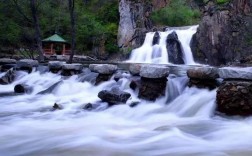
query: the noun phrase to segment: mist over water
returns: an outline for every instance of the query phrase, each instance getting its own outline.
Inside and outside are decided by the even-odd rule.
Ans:
[[[211,91],[202,89],[192,88],[186,87],[187,77],[177,77],[170,74],[166,92],[166,96],[159,99],[154,102],[148,102],[137,98],[137,94],[129,88],[129,80],[124,78],[116,82],[113,80],[103,83],[98,86],[94,86],[88,82],[79,82],[78,76],[72,76],[68,78],[64,78],[56,74],[34,72],[30,74],[19,72],[18,77],[13,84],[1,86],[0,93],[13,91],[14,85],[18,83],[24,83],[32,85],[34,89],[31,94],[12,96],[4,96],[0,98],[1,107],[0,112],[0,154],[4,156],[27,156],[34,155],[39,156],[45,155],[54,156],[58,155],[65,156],[69,155],[76,156],[82,155],[107,156],[115,156],[119,155],[126,156],[136,155],[143,156],[158,156],[162,155],[183,156],[250,156],[252,152],[252,122],[251,118],[242,119],[238,118],[229,119],[220,117],[214,114],[216,90]],[[101,103],[94,111],[86,111],[82,109],[86,103],[98,103],[99,99],[97,95],[99,91],[110,88],[113,86],[118,86],[125,91],[131,93],[132,97],[131,101],[141,101],[140,104],[133,108],[128,106],[129,102],[125,105],[119,105],[108,108],[106,103]],[[47,94],[37,94],[47,88],[60,81],[57,87]],[[64,109],[56,111],[50,111],[54,103],[60,104]]]

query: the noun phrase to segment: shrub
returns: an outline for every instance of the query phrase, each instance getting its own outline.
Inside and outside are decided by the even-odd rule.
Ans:
[[[157,11],[154,11],[151,16],[151,18],[154,22],[155,24],[160,25],[177,26],[181,26],[197,24],[199,21],[200,15],[200,11],[196,9],[193,9],[186,5],[186,2],[183,0],[172,0],[169,6],[166,7]]]

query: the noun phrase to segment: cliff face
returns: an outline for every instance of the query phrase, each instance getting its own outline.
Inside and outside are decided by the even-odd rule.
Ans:
[[[127,52],[131,50],[132,48],[136,48],[142,45],[143,42],[145,37],[145,33],[152,30],[153,26],[153,25],[150,19],[150,15],[153,10],[161,8],[165,6],[169,3],[169,0],[151,0],[145,1],[147,0],[119,0],[119,8],[120,18],[118,34],[118,45],[123,51]]]
[[[193,38],[192,43],[192,49],[195,60],[202,63],[207,63],[213,65],[230,64],[236,62],[242,62],[246,61],[246,57],[252,54],[252,18],[251,14],[252,8],[252,0],[230,0],[230,2],[226,4],[217,4],[216,1],[210,0],[205,5],[202,9],[203,11],[203,17],[199,25],[198,31]]]

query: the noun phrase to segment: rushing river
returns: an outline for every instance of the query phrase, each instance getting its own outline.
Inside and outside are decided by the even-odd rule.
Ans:
[[[68,78],[64,78],[57,74],[34,72],[30,74],[19,72],[17,78],[11,85],[0,85],[0,156],[70,156],[252,156],[252,118],[225,118],[214,114],[216,90],[210,91],[202,89],[190,88],[186,87],[187,77],[178,77],[171,75],[169,78],[166,96],[159,99],[154,102],[149,102],[138,99],[136,92],[129,88],[129,81],[125,78],[118,81],[111,80],[96,86],[87,81],[81,82],[79,76],[73,76]],[[116,85],[125,91],[131,93],[132,97],[127,104],[114,106],[107,109],[106,103],[100,103],[95,110],[87,111],[83,109],[84,105],[88,103],[99,103],[98,92],[104,89],[108,89]],[[33,86],[33,91],[29,94],[11,96],[2,93],[13,92],[14,84],[24,83]],[[51,111],[54,102],[62,105],[63,110]],[[132,108],[128,105],[132,101],[140,101],[140,104]],[[49,91],[38,94],[58,82],[57,86]]]

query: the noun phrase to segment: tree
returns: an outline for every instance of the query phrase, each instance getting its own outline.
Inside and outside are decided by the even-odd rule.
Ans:
[[[32,15],[33,23],[35,30],[35,34],[37,46],[37,48],[39,56],[39,61],[41,61],[39,62],[44,61],[43,49],[42,48],[41,32],[39,22],[37,11],[36,4],[36,0],[30,0],[30,4]]]
[[[68,3],[69,7],[70,14],[71,24],[71,52],[68,63],[72,63],[73,57],[75,53],[76,40],[76,36],[75,21],[75,9],[74,11],[75,4],[75,0],[68,0],[69,4]]]

